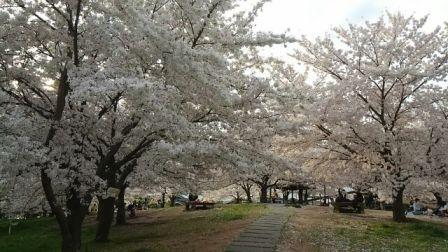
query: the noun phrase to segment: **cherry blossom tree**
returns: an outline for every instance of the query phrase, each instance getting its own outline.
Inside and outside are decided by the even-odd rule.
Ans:
[[[160,97],[168,98],[171,103],[166,103],[162,106],[175,111],[168,114],[165,110],[156,121],[164,122],[171,130],[169,138],[190,138],[196,133],[190,128],[215,128],[220,126],[215,122],[229,121],[227,116],[233,112],[234,104],[238,104],[247,99],[246,95],[259,86],[253,85],[249,91],[243,90],[237,90],[235,84],[243,81],[243,85],[247,86],[246,79],[242,74],[229,72],[226,66],[231,61],[240,62],[248,56],[238,53],[242,47],[252,48],[286,41],[283,37],[271,35],[253,35],[247,30],[254,15],[262,5],[257,5],[254,10],[246,15],[241,13],[239,18],[226,18],[224,14],[236,6],[219,0],[210,4],[208,1],[197,1],[193,3],[180,1],[153,2],[149,1],[139,5],[120,4],[118,8],[117,16],[123,20],[128,32],[123,35],[117,35],[125,46],[132,49],[124,48],[127,55],[122,57],[125,59],[131,55],[131,59],[139,59],[136,68],[151,75],[158,73],[156,77],[162,76],[164,88],[170,87],[178,93],[164,96],[155,93],[154,97],[159,103]],[[97,235],[98,240],[107,240],[107,230],[110,225],[113,208],[113,198],[109,198],[108,216],[106,220],[104,235]],[[147,38],[164,39],[154,48],[150,47],[142,48],[141,45],[145,45]],[[160,37],[159,30],[165,30],[170,30],[171,34]],[[222,28],[232,26],[234,33],[225,35],[221,33],[230,31]],[[207,129],[198,129],[197,133],[204,135]],[[141,60],[142,49],[147,53],[147,57]],[[184,122],[181,126],[175,127],[176,122]],[[158,30],[146,28],[156,26]],[[212,121],[213,125],[205,125]],[[164,121],[163,116],[169,117]],[[126,170],[130,172],[129,165]],[[187,124],[199,124],[195,126]],[[196,17],[203,15],[200,19]],[[190,9],[194,9],[194,14]],[[174,132],[174,128],[179,132]],[[245,22],[240,23],[241,19]]]
[[[13,106],[20,107],[25,117],[40,117],[32,122],[39,122],[36,127],[42,131],[29,133],[23,135],[42,142],[46,152],[48,161],[36,162],[34,170],[38,171],[38,177],[41,182],[43,191],[50,207],[58,222],[62,237],[62,251],[77,251],[80,247],[81,225],[90,202],[92,189],[100,182],[94,174],[92,158],[82,145],[76,143],[80,138],[65,128],[70,124],[65,112],[71,105],[66,98],[72,90],[72,73],[84,64],[95,66],[106,57],[102,52],[103,45],[96,43],[100,40],[109,41],[106,32],[94,21],[96,17],[95,4],[80,1],[4,1],[5,6],[1,12],[2,26],[0,30],[1,44],[0,76],[2,93],[8,96],[0,102],[7,107]]]
[[[437,82],[443,81],[446,76],[448,64],[448,53],[447,49],[448,39],[446,32],[440,27],[428,32],[425,29],[426,17],[421,19],[388,13],[384,18],[372,23],[368,22],[363,25],[351,25],[347,28],[334,28],[334,35],[312,41],[305,38],[300,42],[301,48],[296,55],[298,60],[312,67],[316,72],[317,80],[315,102],[309,114],[316,136],[318,152],[334,160],[334,164],[328,163],[327,169],[347,170],[347,175],[357,176],[361,175],[373,178],[377,185],[388,191],[393,199],[393,220],[404,221],[403,193],[411,179],[441,171],[443,166],[428,166],[425,157],[428,150],[428,139],[433,131],[424,125],[425,115],[431,111],[434,105],[429,97],[440,92]]]

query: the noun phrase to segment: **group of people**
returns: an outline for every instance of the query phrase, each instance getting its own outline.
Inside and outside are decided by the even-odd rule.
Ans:
[[[436,208],[432,209],[429,209],[422,204],[420,200],[421,199],[415,198],[416,199],[411,199],[410,204],[410,208],[407,212],[407,213],[411,213],[414,215],[433,214],[442,217],[444,217],[448,215],[448,205],[442,198],[438,192],[435,192],[434,195],[436,199]]]
[[[437,207],[434,212],[435,214],[440,216],[443,217],[448,215],[448,206],[447,202],[443,201],[443,200],[439,193],[437,191],[434,195],[437,201]]]
[[[355,192],[355,196],[354,196],[353,200],[348,199],[346,191],[343,189],[338,189],[338,195],[335,200],[335,202],[347,202],[362,203],[364,202],[364,198],[362,194],[359,190]]]
[[[361,192],[362,191],[357,190],[354,195],[353,200],[350,200],[347,196],[347,194],[345,190],[343,189],[338,189],[338,195],[335,200],[336,203],[350,203],[354,209],[358,212],[362,212],[364,207],[363,205],[364,201],[364,197]]]
[[[427,208],[422,204],[418,198],[414,198],[416,199],[411,199],[410,204],[410,208],[408,212],[410,212],[414,215],[420,215],[424,214],[427,210]]]
[[[145,210],[152,207],[161,208],[163,208],[165,204],[165,203],[162,199],[158,199],[155,205],[151,203],[149,198],[147,197],[144,198],[137,198],[139,199],[133,201],[127,205],[127,210],[129,213],[129,217],[135,217],[136,210]]]

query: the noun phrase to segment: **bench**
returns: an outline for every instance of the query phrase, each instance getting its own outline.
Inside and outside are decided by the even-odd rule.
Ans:
[[[276,204],[283,204],[284,203],[283,198],[277,198],[273,200],[273,203]]]
[[[209,202],[192,202],[190,203],[192,207],[192,208],[197,209],[209,209],[214,208],[215,203]]]
[[[364,209],[365,207],[363,203],[356,203],[349,201],[345,202],[333,202],[334,212],[341,213],[364,213]]]

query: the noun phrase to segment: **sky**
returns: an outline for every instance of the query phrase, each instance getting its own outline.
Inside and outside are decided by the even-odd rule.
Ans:
[[[345,26],[349,23],[361,24],[367,21],[375,21],[388,11],[392,13],[399,12],[407,16],[412,14],[417,18],[422,18],[429,14],[426,29],[431,30],[438,26],[444,25],[448,20],[448,0],[271,0],[271,2],[267,3],[255,21],[256,26],[254,30],[267,32],[282,33],[286,32],[294,37],[298,38],[303,35],[311,39],[320,36],[324,36],[331,33],[333,27]],[[296,45],[288,45],[286,48],[280,45],[265,48],[260,52],[264,56],[272,56],[283,59],[290,63],[296,62],[290,56],[296,48]],[[251,5],[259,0],[245,0],[247,5]]]
[[[304,35],[310,37],[322,36],[329,32],[332,27],[344,25],[348,23],[361,23],[367,20],[375,20],[387,11],[392,12],[400,12],[406,15],[413,15],[416,17],[423,17],[429,14],[428,25],[434,27],[448,21],[448,0],[272,0],[270,3],[266,4],[256,21],[256,29],[260,31],[285,32],[289,27],[291,34],[298,36]]]

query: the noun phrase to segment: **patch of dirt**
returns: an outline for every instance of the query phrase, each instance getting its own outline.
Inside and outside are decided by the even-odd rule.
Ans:
[[[372,210],[366,209],[365,214],[343,213],[345,214],[334,213],[332,207],[310,206],[303,207],[305,208],[295,209],[294,215],[290,217],[282,235],[282,240],[278,250],[282,252],[297,251],[355,251],[351,246],[349,237],[345,237],[335,234],[340,230],[352,230],[355,232],[366,233],[371,227],[372,223],[386,223],[391,221],[392,217],[392,212],[388,211]],[[419,216],[415,218],[428,222],[444,223],[448,224],[448,218],[440,218],[435,216],[431,217],[427,216]]]
[[[424,221],[436,223],[448,225],[448,217],[444,217],[442,218],[437,216],[419,215],[415,215],[417,216],[410,217],[408,218],[412,218]]]
[[[225,222],[216,222],[208,221],[214,210],[201,210],[185,212],[183,207],[175,207],[177,208],[159,209],[152,209],[145,211],[137,211],[135,218],[127,219],[127,226],[118,232],[125,234],[126,236],[126,232],[132,232],[130,239],[134,240],[134,245],[126,247],[130,251],[202,251],[213,252],[224,251],[230,242],[251,223],[256,216],[253,214],[244,219]],[[152,234],[146,233],[152,230]]]
[[[300,208],[295,210],[294,214],[289,218],[286,224],[282,233],[282,238],[280,243],[278,246],[277,251],[286,252],[300,251],[301,252],[310,252],[319,251],[316,247],[301,236],[302,231],[305,232],[311,225],[315,225],[315,222],[312,218],[312,216],[321,215],[316,213],[316,209],[310,208]],[[301,230],[301,232],[298,231]]]
[[[150,224],[163,223],[176,218],[182,215],[183,213],[183,208],[181,207],[175,207],[177,208],[153,209],[141,211],[136,211],[136,217],[132,218],[127,218],[126,221],[130,224],[137,224],[135,225],[142,224]]]
[[[303,208],[296,209],[294,215],[291,216],[285,227],[280,245],[278,251],[292,252],[293,251],[308,252],[321,251],[321,248],[310,242],[307,236],[312,231],[318,229],[324,229],[330,225],[333,228],[342,227],[367,228],[367,226],[359,226],[359,220],[368,221],[377,221],[391,219],[391,212],[372,210],[366,210],[365,214],[345,214],[333,213],[333,209],[331,207],[311,206],[307,206]]]
[[[169,247],[169,251],[196,251],[219,252],[224,251],[225,249],[232,240],[250,224],[254,220],[237,220],[227,224],[223,223],[218,225],[210,232],[206,233],[196,233],[185,236],[181,239],[174,237],[172,239],[164,241],[164,246]]]

